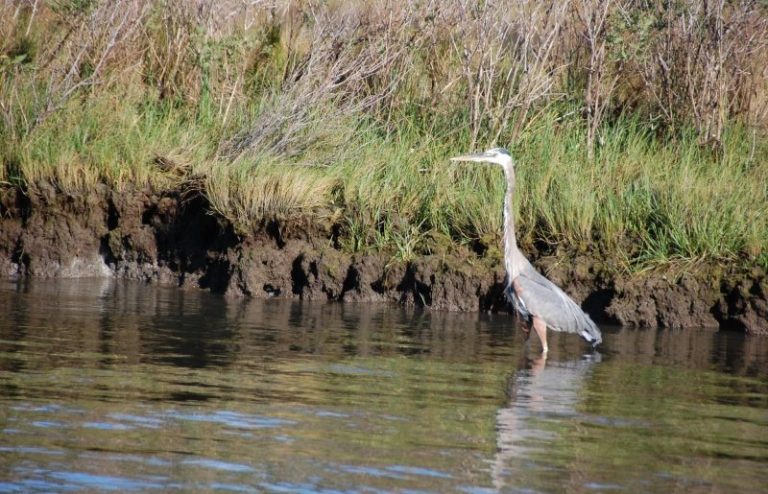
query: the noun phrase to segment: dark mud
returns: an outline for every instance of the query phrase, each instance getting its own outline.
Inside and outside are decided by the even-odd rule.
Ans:
[[[118,193],[103,185],[88,194],[72,195],[59,191],[52,184],[40,183],[23,190],[13,187],[0,189],[0,276],[69,277],[113,276],[208,290],[234,296],[299,298],[309,300],[369,302],[391,302],[457,311],[507,311],[503,295],[504,271],[498,263],[482,257],[426,256],[409,263],[393,263],[387,254],[353,255],[338,248],[338,228],[317,225],[308,220],[269,220],[248,234],[238,233],[230,222],[213,212],[195,183],[162,193],[129,188]],[[533,256],[535,265],[573,296],[596,321],[612,324],[670,328],[715,327],[768,334],[768,280],[762,271],[740,272],[721,266],[668,277],[663,273],[626,276],[612,274],[591,257]]]

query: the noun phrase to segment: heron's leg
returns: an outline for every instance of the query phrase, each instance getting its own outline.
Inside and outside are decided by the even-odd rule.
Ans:
[[[528,342],[531,332],[531,328],[530,324],[527,319],[521,317],[519,320],[520,320],[520,327],[523,331],[525,335],[525,341]]]
[[[533,319],[532,325],[538,336],[541,341],[542,347],[542,353],[548,353],[548,348],[546,332],[547,332],[546,323],[540,317],[534,316]]]

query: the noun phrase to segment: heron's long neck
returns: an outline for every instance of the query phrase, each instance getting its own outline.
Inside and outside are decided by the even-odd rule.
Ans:
[[[507,283],[510,284],[519,274],[521,266],[519,261],[524,258],[519,250],[516,242],[513,203],[514,192],[515,188],[515,174],[513,168],[509,168],[505,174],[507,181],[507,188],[504,203],[503,215],[504,217],[504,249],[505,267],[507,274]]]

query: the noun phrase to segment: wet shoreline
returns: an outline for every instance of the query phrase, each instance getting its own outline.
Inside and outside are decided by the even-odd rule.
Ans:
[[[504,272],[499,263],[481,255],[428,255],[409,262],[392,262],[390,254],[350,254],[339,247],[339,225],[320,223],[307,218],[265,221],[255,232],[238,232],[232,223],[214,212],[204,196],[188,186],[161,192],[128,188],[118,193],[103,185],[85,196],[59,192],[53,185],[42,183],[23,191],[11,187],[3,189],[0,204],[0,277],[37,277],[42,278],[115,277],[189,288],[200,288],[232,296],[352,302],[388,302],[452,311],[507,311],[503,293]],[[728,267],[704,268],[672,277],[658,271],[634,276],[611,274],[595,256],[583,255],[571,258],[532,255],[534,264],[575,298],[598,323],[629,326],[682,328],[717,327],[757,334],[768,334],[768,280],[761,270],[727,272]]]

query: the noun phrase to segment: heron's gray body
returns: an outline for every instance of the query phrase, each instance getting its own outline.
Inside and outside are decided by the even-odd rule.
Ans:
[[[535,270],[531,264],[527,261],[518,276],[507,285],[506,293],[519,316],[529,324],[532,323],[533,316],[541,317],[551,330],[578,334],[595,346],[601,342],[601,333],[593,321],[566,293],[548,279]]]
[[[485,152],[452,158],[457,161],[468,161],[494,163],[501,166],[507,180],[507,190],[504,203],[504,259],[507,276],[506,294],[520,317],[529,324],[542,326],[541,321],[552,330],[578,334],[594,345],[601,343],[601,333],[589,316],[561,289],[533,268],[516,244],[514,217],[512,208],[515,185],[514,161],[504,148],[495,148]],[[546,337],[541,335],[545,352],[546,350]]]

